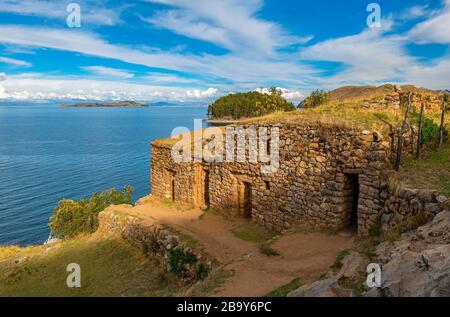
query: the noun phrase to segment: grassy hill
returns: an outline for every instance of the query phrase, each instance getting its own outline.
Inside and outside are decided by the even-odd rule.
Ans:
[[[95,234],[90,236],[82,236],[69,240],[49,245],[24,248],[12,247],[0,247],[0,296],[180,296],[186,289],[175,277],[165,272],[139,250],[134,248],[119,238]],[[70,273],[66,272],[66,266],[71,263],[78,263],[81,268],[81,288],[67,288],[66,279]]]

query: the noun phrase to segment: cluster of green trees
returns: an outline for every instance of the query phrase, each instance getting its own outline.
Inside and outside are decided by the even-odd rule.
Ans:
[[[327,103],[329,99],[329,92],[322,90],[317,89],[311,93],[309,97],[304,100],[300,105],[301,107],[306,108],[311,108],[319,106]]]
[[[83,233],[92,233],[96,231],[98,227],[98,214],[110,205],[127,204],[132,204],[132,194],[134,190],[132,186],[125,186],[123,191],[118,191],[114,188],[101,193],[94,193],[90,198],[77,201],[64,199],[58,202],[58,205],[54,208],[54,213],[50,219],[50,227],[52,232],[59,238],[71,238]]]
[[[256,117],[265,115],[277,111],[290,111],[295,110],[295,106],[282,97],[282,92],[276,88],[272,87],[269,94],[262,93],[254,91],[250,92],[230,94],[220,98],[213,103],[208,108],[208,114],[209,118],[214,119],[220,118],[223,119],[238,119],[248,117]]]

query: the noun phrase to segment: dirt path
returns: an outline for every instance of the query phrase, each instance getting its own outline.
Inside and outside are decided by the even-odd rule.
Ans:
[[[203,211],[196,209],[182,211],[173,206],[164,204],[150,197],[143,199],[136,207],[120,207],[123,211],[140,217],[149,219],[153,222],[165,224],[191,236],[210,254],[222,263],[225,269],[233,270],[234,274],[215,295],[220,296],[261,296],[289,282],[298,276],[302,284],[309,283],[318,279],[334,262],[340,251],[351,248],[354,238],[320,233],[293,233],[280,236],[271,246],[281,255],[269,257],[261,253],[257,243],[242,240],[235,237],[231,230],[249,222],[243,219],[226,219],[220,215],[207,213],[202,216]]]

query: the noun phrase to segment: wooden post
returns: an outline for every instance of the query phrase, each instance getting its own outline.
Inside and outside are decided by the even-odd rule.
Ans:
[[[404,118],[403,120],[402,127],[398,129],[397,151],[396,155],[395,166],[395,170],[399,172],[401,160],[401,155],[403,143],[403,132],[406,127],[406,124],[409,113],[411,107],[412,101],[413,92],[410,92],[408,96],[408,103]]]
[[[418,138],[417,146],[416,151],[416,159],[419,159],[420,157],[420,151],[422,143],[422,123],[424,108],[424,104],[422,100],[421,107],[420,115],[419,119]]]
[[[403,138],[402,133],[403,133],[401,128],[399,128],[398,131],[397,149],[397,151],[395,165],[395,170],[398,171],[399,171],[401,159],[401,157]]]
[[[440,133],[439,144],[439,148],[442,147],[443,142],[444,126],[444,121],[446,106],[446,101],[444,96],[444,99],[442,107],[441,121],[440,126]]]
[[[412,102],[412,97],[413,93],[411,92],[410,91],[408,98],[408,102],[407,109],[406,109],[404,118],[402,126],[402,130],[404,130],[406,128],[406,124],[407,120],[410,110]]]

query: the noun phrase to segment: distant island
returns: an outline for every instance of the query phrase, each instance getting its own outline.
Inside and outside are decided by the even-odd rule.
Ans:
[[[68,104],[61,104],[60,107],[145,107],[146,105],[144,104],[132,101],[123,101],[119,102],[88,102],[84,103]]]

